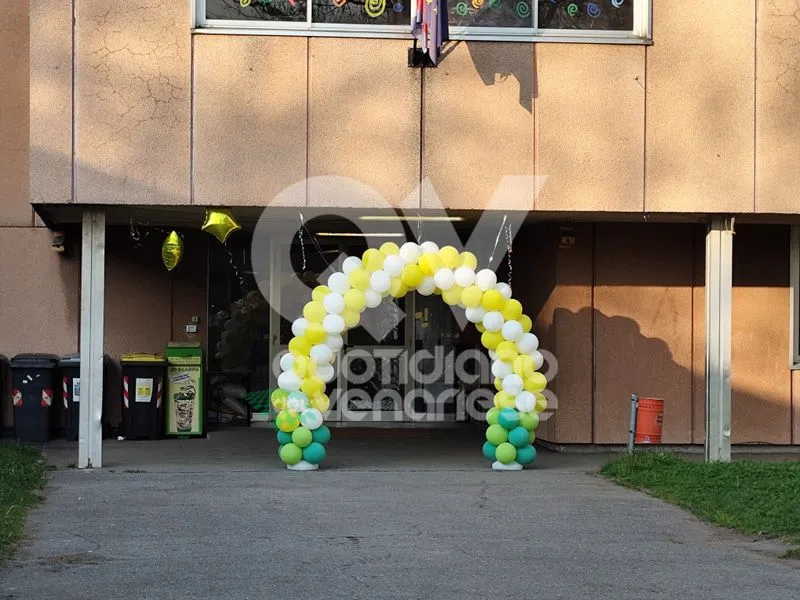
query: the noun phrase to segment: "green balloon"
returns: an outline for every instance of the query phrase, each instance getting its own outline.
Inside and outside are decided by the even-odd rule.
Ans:
[[[482,450],[484,456],[488,459],[493,461],[496,460],[496,452],[497,446],[488,441],[484,443]]]
[[[486,432],[486,440],[493,444],[498,445],[504,443],[507,439],[508,433],[500,424],[496,424],[489,426]]]
[[[532,445],[536,438],[536,435],[534,431],[530,431],[529,434],[529,443]]]
[[[329,442],[331,437],[331,433],[329,427],[322,425],[316,429],[312,430],[312,437],[313,441],[323,445]]]
[[[300,447],[293,443],[289,443],[281,447],[280,452],[280,457],[283,462],[288,465],[294,465],[300,462],[303,457],[303,452]]]
[[[520,425],[520,417],[518,412],[512,408],[504,408],[499,413],[498,421],[500,425],[509,431]]]
[[[305,427],[301,426],[294,430],[291,435],[292,442],[300,448],[304,448],[311,444],[313,440],[313,436],[311,430]]]
[[[274,404],[281,400],[286,400],[288,396],[288,392],[280,388],[275,388],[270,395],[270,398],[274,406]]]
[[[508,464],[513,463],[517,455],[517,450],[511,443],[505,442],[498,445],[496,452],[496,457],[498,461],[504,464]]]
[[[519,464],[523,465],[527,465],[531,463],[535,460],[537,454],[535,448],[529,444],[525,446],[517,449],[517,454],[516,459]]]
[[[515,428],[508,433],[508,440],[511,444],[517,448],[521,448],[529,444],[529,432],[523,427],[520,426]]]
[[[521,417],[520,421],[520,425],[528,431],[533,431],[539,424],[539,417],[537,413],[524,413]]]
[[[326,452],[324,447],[321,443],[315,442],[311,442],[302,452],[302,456],[304,460],[312,464],[319,464],[326,458]]]
[[[277,434],[277,439],[279,444],[284,445],[292,442],[292,434],[279,430]]]
[[[493,407],[487,412],[486,417],[487,423],[490,425],[498,424],[498,420],[500,409],[496,407]]]

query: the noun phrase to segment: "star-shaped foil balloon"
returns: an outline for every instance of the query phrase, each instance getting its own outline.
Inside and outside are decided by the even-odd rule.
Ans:
[[[241,227],[228,209],[206,209],[206,215],[205,222],[201,229],[204,231],[213,235],[223,244],[230,234],[241,229]]]

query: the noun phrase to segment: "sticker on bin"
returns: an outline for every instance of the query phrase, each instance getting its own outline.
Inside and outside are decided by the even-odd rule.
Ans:
[[[20,390],[15,388],[11,390],[12,399],[12,403],[14,407],[22,407],[23,401],[22,394]]]
[[[51,406],[53,400],[54,394],[54,390],[47,388],[43,388],[41,395],[41,406],[46,408]]]
[[[78,403],[80,402],[80,378],[73,378],[72,383],[72,392],[73,402]]]
[[[153,378],[136,378],[136,385],[135,402],[140,403],[147,403],[151,402],[153,391]]]
[[[192,380],[192,375],[189,373],[184,371],[179,373],[175,375],[170,376],[170,383],[178,383]]]

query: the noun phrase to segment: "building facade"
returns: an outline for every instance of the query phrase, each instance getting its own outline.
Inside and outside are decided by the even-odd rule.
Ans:
[[[524,216],[512,252],[513,279],[543,346],[557,358],[558,373],[549,385],[559,403],[538,437],[555,444],[617,444],[626,442],[630,393],[665,398],[664,443],[704,444],[710,399],[730,388],[730,438],[733,444],[800,445],[799,301],[800,172],[795,165],[800,145],[800,38],[796,0],[636,1],[620,20],[604,20],[625,2],[529,2],[511,12],[496,2],[451,6],[453,34],[436,68],[409,68],[408,8],[398,2],[379,13],[377,4],[187,0],[175,3],[33,0],[7,5],[0,119],[0,201],[2,352],[73,352],[81,348],[81,218],[87,210],[105,216],[103,350],[116,359],[125,352],[162,352],[169,340],[197,340],[207,346],[210,361],[220,361],[215,302],[235,302],[260,286],[242,281],[260,218],[290,240],[304,219],[405,213],[414,232],[414,215],[455,214],[468,230],[485,214]],[[200,230],[205,207],[228,206],[243,226],[225,251]],[[273,359],[280,323],[267,315],[246,359],[252,369]],[[185,258],[172,273],[161,264],[159,243],[171,228],[185,234]],[[345,178],[364,193],[333,194],[325,177]],[[232,266],[241,289],[225,292],[232,278],[224,263]],[[408,331],[402,344],[417,344],[422,336]],[[11,420],[7,394],[2,415],[7,428]],[[730,331],[725,328],[725,298],[730,302]],[[198,321],[198,333],[187,333],[186,325]],[[714,231],[729,242],[714,243]]]

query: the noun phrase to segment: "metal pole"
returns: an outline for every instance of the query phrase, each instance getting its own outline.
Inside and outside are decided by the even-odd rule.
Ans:
[[[634,452],[635,438],[635,431],[637,418],[638,402],[638,394],[632,394],[631,399],[631,406],[629,428],[628,449],[628,453],[631,454]]]

